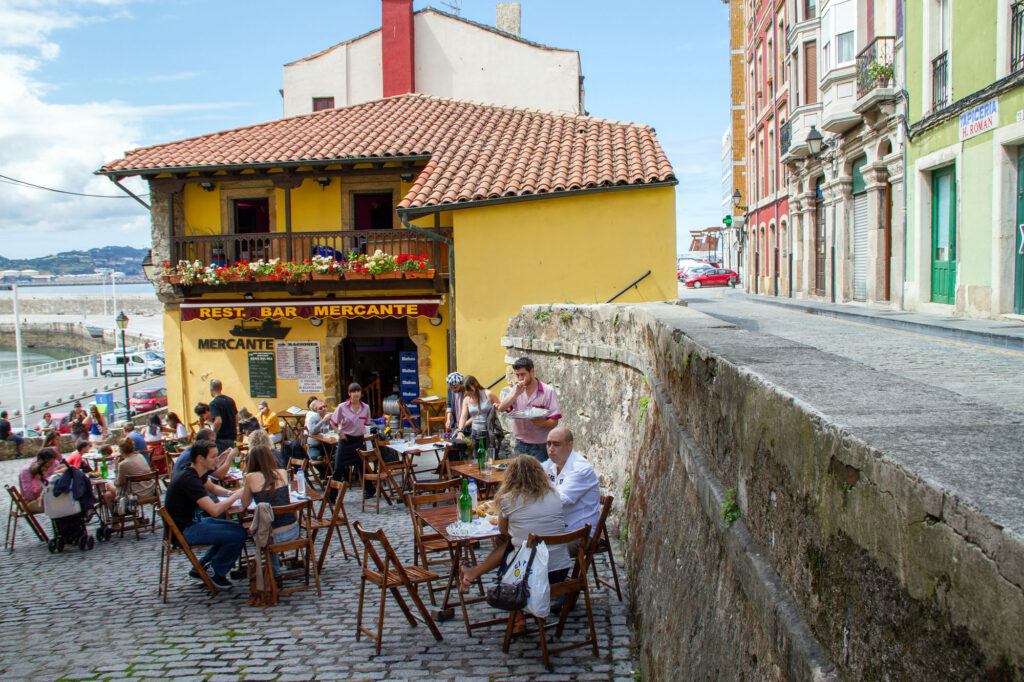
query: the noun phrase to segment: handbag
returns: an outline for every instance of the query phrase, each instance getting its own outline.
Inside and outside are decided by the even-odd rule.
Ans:
[[[130,516],[135,514],[138,509],[138,499],[136,495],[132,494],[125,494],[115,500],[114,513],[117,516]]]
[[[525,568],[516,576],[517,570],[516,564],[520,554],[526,549],[525,541],[507,570],[493,585],[488,588],[485,596],[487,603],[494,608],[510,611],[522,611],[528,605],[530,592],[528,579],[532,569],[532,565],[537,551],[536,547],[531,548],[529,558]]]

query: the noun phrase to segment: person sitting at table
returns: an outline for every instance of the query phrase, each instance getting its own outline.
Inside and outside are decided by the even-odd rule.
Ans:
[[[123,428],[125,437],[132,439],[136,452],[141,453],[149,462],[149,455],[148,446],[145,438],[142,434],[135,430],[135,424],[130,419],[124,423]]]
[[[277,444],[281,442],[284,435],[282,431],[280,421],[275,412],[271,411],[266,400],[262,400],[257,403],[258,415],[258,421],[262,429],[266,431],[270,438],[272,444]]]
[[[247,530],[237,522],[220,518],[241,498],[245,488],[230,492],[208,480],[210,473],[222,465],[216,443],[211,440],[198,440],[192,445],[190,465],[172,478],[165,495],[164,506],[186,541],[191,545],[210,545],[209,550],[199,559],[204,568],[212,569],[212,581],[219,589],[229,589],[234,586],[227,574],[238,559],[248,536]],[[203,581],[201,576],[194,568],[189,574],[194,580]],[[199,509],[208,515],[195,522],[196,513]],[[216,503],[210,494],[216,495],[220,499]]]
[[[142,436],[146,445],[150,467],[159,473],[165,473],[167,467],[166,452],[163,446],[163,427],[159,415],[153,413],[149,418],[146,426],[143,430]]]
[[[242,508],[247,508],[251,502],[268,503],[272,506],[282,506],[290,504],[289,484],[287,471],[279,467],[268,445],[258,445],[250,448],[246,469],[242,499]],[[272,543],[286,542],[298,538],[300,530],[295,513],[276,515],[271,525],[273,539]],[[276,553],[270,558],[274,577],[278,577],[281,573],[280,560]]]
[[[42,448],[52,448],[59,453],[61,451],[60,444],[60,434],[56,431],[51,431],[43,437]],[[79,440],[86,440],[88,443],[88,437]]]
[[[100,412],[96,404],[92,404],[89,409],[88,426],[89,440],[94,443],[101,443],[105,441],[108,434],[108,427],[104,417]]]
[[[248,410],[244,405],[238,409],[238,432],[243,435],[246,435],[256,430],[261,428],[259,421]]]
[[[370,410],[368,405],[360,400],[361,386],[353,381],[348,388],[349,399],[341,403],[330,418],[339,434],[339,442],[336,455],[333,478],[340,481],[348,479],[351,468],[361,469],[361,461],[357,451],[364,448],[366,429],[370,424]],[[363,481],[364,496],[368,498],[376,495],[376,489],[373,484]]]
[[[273,456],[279,467],[284,468],[287,464],[280,449],[274,448],[268,433],[260,428],[246,435],[246,443],[250,452],[255,447],[266,447],[271,450]]]
[[[180,419],[176,413],[169,411],[166,415],[166,426],[163,427],[163,432],[176,440],[181,441],[189,440],[189,433],[187,427]]]
[[[530,534],[543,535],[555,535],[566,533],[561,500],[540,463],[531,455],[520,455],[511,462],[505,472],[504,478],[495,498],[499,508],[498,526],[503,539],[488,556],[475,566],[461,566],[459,591],[466,592],[477,579],[485,573],[495,568],[499,568],[498,576],[504,572],[508,557],[526,541]],[[557,545],[550,548],[548,570],[549,581],[553,583],[563,581],[572,565],[565,545]]]
[[[60,470],[63,465],[60,455],[54,448],[41,448],[33,459],[24,465],[19,474],[19,491],[26,502],[28,510],[33,514],[43,513],[42,495],[45,481]]]
[[[459,430],[474,441],[488,438],[486,425],[488,414],[499,402],[497,396],[491,391],[483,387],[473,375],[466,375],[463,382],[463,396],[459,424]]]
[[[78,467],[87,473],[92,470],[88,463],[83,456],[91,449],[92,445],[88,440],[82,440],[77,443],[73,451],[63,456],[63,460],[67,465]]]
[[[548,433],[546,444],[549,459],[541,464],[561,498],[567,533],[590,524],[591,533],[596,532],[601,510],[599,479],[592,465],[573,448],[573,435],[569,427],[557,426]],[[567,546],[569,554],[574,556],[579,546],[578,542]]]
[[[194,408],[194,412],[197,417],[198,425],[198,429],[209,428],[213,427],[213,419],[211,415],[209,405],[203,402],[198,402]]]
[[[152,497],[156,491],[156,480],[128,484],[127,476],[145,475],[151,471],[150,466],[142,455],[135,450],[133,439],[125,438],[118,443],[118,456],[114,458],[115,472],[114,490],[118,498],[128,494],[133,494],[140,498]],[[113,498],[109,502],[113,504]]]
[[[234,453],[234,448],[221,454],[223,461],[221,465],[209,475],[219,481],[226,475],[232,464]],[[172,472],[172,476],[181,472],[191,466],[192,460],[191,454],[193,446],[189,446],[176,458]],[[210,429],[200,429],[196,435],[196,442],[203,440],[214,441],[214,432]],[[225,456],[229,451],[229,455]]]
[[[321,400],[317,400],[311,404],[311,410],[306,414],[305,425],[307,436],[305,444],[309,460],[314,463],[322,463],[329,457],[333,455],[333,447],[318,440],[314,436],[326,437],[331,433],[331,423],[327,416],[327,405]]]

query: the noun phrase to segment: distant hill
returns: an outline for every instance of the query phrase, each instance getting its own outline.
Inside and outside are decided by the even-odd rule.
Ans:
[[[36,269],[42,274],[91,274],[98,268],[113,268],[130,276],[143,274],[141,263],[149,250],[123,246],[106,246],[85,251],[68,251],[32,259],[10,259],[0,256],[0,270],[15,269]]]

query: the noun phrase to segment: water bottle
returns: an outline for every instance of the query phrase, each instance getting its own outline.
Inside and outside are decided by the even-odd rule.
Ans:
[[[493,447],[487,448],[486,453],[485,467],[484,469],[485,473],[490,473],[492,470],[495,457],[495,451]]]
[[[302,467],[298,467],[295,474],[296,488],[299,497],[306,497],[305,481]]]
[[[471,500],[472,508],[476,509],[478,502],[478,493],[476,481],[470,480],[468,484],[468,491]]]

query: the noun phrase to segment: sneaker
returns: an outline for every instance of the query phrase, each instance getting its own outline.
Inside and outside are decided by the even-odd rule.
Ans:
[[[215,574],[212,577],[212,581],[217,588],[226,590],[234,588],[233,582],[226,576],[219,576]]]
[[[199,571],[194,568],[189,571],[188,576],[193,580],[200,583],[204,582],[204,581]],[[208,564],[203,564],[203,569],[209,574]]]

